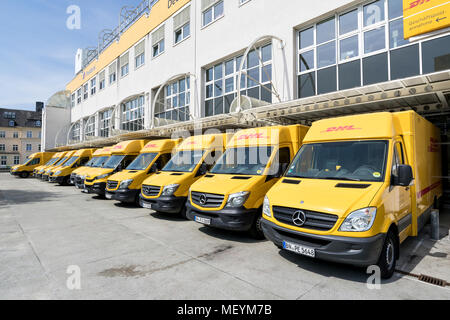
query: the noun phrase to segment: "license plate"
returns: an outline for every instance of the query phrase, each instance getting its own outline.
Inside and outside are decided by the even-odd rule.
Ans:
[[[195,221],[202,224],[206,225],[210,225],[211,223],[211,219],[199,217],[197,216],[195,216]]]
[[[295,252],[295,253],[315,258],[315,249],[295,244],[289,242],[283,241],[283,248],[289,251]]]
[[[113,196],[112,194],[105,194],[105,198],[109,200],[111,200]]]
[[[152,209],[151,204],[145,202],[141,202],[142,207],[148,209]]]

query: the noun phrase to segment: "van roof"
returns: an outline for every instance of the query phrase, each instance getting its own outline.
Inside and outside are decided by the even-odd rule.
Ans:
[[[141,151],[141,153],[159,152],[168,150],[169,151],[170,151],[176,147],[182,140],[183,139],[165,139],[161,140],[154,140],[147,143]]]
[[[312,142],[335,140],[375,139],[380,138],[391,138],[396,135],[395,124],[394,117],[399,113],[381,112],[373,113],[340,117],[321,120],[314,122],[311,128],[305,138],[303,143]],[[413,111],[409,111],[403,114],[409,115],[409,113],[413,113]]]
[[[293,125],[289,126],[278,126],[254,128],[241,130],[236,133],[231,140],[227,146],[227,148],[231,147],[258,146],[277,145],[281,143],[292,142],[297,142],[303,137],[300,137],[301,131],[305,131],[310,127],[299,125]]]
[[[148,140],[131,140],[127,141],[124,141],[119,143],[112,147],[112,154],[121,154],[119,155],[128,154],[138,154],[144,147],[147,144]]]
[[[202,135],[192,136],[184,140],[179,146],[176,150],[202,150],[207,149],[213,147],[223,148],[226,146],[228,137],[231,135],[225,134],[208,134],[206,135]]]
[[[102,156],[107,156],[111,155],[111,153],[112,147],[103,147],[105,148],[97,149],[93,154],[93,156],[99,157]]]
[[[96,149],[81,149],[75,152],[74,156],[82,157],[83,156],[92,156],[92,155],[95,150]]]

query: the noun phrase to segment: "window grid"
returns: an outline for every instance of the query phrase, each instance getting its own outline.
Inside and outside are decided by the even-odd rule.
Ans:
[[[81,127],[79,122],[77,122],[73,127],[71,137],[72,137],[72,141],[81,141],[81,132],[80,127]]]
[[[108,137],[110,136],[111,124],[112,110],[110,109],[106,111],[100,113],[100,136],[103,137]]]
[[[215,21],[224,16],[224,1],[219,1],[202,11],[202,27],[205,27],[211,24]]]
[[[164,89],[164,96],[159,99],[155,113],[155,117],[174,121],[186,121],[190,120],[190,77],[188,76],[181,79],[175,81],[167,85]]]
[[[228,60],[225,60],[206,70],[205,81],[205,104],[204,113],[206,117],[225,113],[229,113],[230,108],[232,101],[237,97],[237,85],[239,69],[243,56],[238,56]],[[258,47],[254,50],[250,51],[244,65],[243,71],[248,75],[242,74],[241,81],[241,94],[270,103],[272,102],[272,95],[270,83],[272,79],[272,43],[264,46]]]
[[[95,136],[95,117],[90,117],[87,122],[86,125],[86,133],[85,131],[86,136],[90,136],[91,137]]]
[[[175,29],[174,36],[174,44],[177,44],[185,39],[190,36],[190,22],[188,22],[176,30]]]
[[[144,129],[144,108],[145,100],[143,95],[139,97],[122,104],[122,119],[121,124],[122,130],[129,131],[136,131]]]

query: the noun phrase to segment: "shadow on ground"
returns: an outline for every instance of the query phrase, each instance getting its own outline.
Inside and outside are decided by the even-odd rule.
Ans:
[[[257,243],[262,242],[267,240],[259,240],[253,239],[249,233],[247,232],[241,232],[225,230],[216,228],[203,226],[199,228],[199,232],[200,231],[210,236],[215,237],[219,239],[238,242],[243,243]]]
[[[0,208],[4,206],[8,206],[22,204],[27,204],[54,200],[52,199],[60,198],[58,194],[54,192],[45,192],[37,190],[30,191],[24,190],[14,190],[8,189],[10,190],[0,190]]]
[[[149,215],[153,217],[153,218],[175,222],[187,222],[189,221],[183,218],[182,218],[180,214],[173,214],[157,212],[154,212]]]

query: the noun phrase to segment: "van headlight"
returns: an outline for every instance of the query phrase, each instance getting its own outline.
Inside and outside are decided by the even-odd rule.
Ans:
[[[61,171],[57,171],[55,174],[55,176],[57,176],[61,174],[63,172]]]
[[[104,174],[102,175],[98,176],[93,180],[100,180],[108,177],[110,174]]]
[[[269,217],[272,217],[270,207],[270,202],[268,197],[266,196],[265,196],[263,204],[263,211],[262,209],[263,214]]]
[[[119,189],[126,189],[132,184],[134,180],[132,179],[128,179],[130,180],[125,180],[120,183]]]
[[[242,207],[247,200],[250,194],[249,192],[238,192],[240,193],[235,193],[230,195],[228,198],[227,205],[225,206],[235,208]]]
[[[178,184],[172,184],[164,187],[162,192],[162,196],[171,196],[176,192],[180,185]]]
[[[376,216],[377,208],[375,207],[370,207],[366,208],[360,209],[349,214],[340,227],[340,231],[349,232],[364,232],[370,230],[374,222]]]

